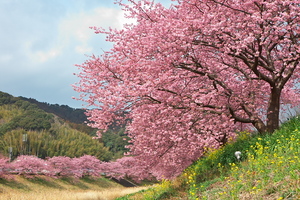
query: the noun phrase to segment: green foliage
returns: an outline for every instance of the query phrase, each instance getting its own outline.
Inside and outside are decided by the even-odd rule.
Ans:
[[[22,128],[26,130],[47,130],[51,128],[51,122],[53,122],[53,116],[50,114],[48,114],[38,109],[35,110],[32,109],[28,110],[27,110],[21,115],[14,117],[10,123],[11,127],[15,129],[18,128]]]
[[[9,131],[20,128],[20,129],[31,130],[47,130],[51,128],[51,124],[53,121],[53,115],[47,113],[40,109],[35,105],[30,103],[8,95],[4,95],[1,93],[6,99],[2,99],[2,104],[9,102],[8,104],[1,106],[0,112],[1,118],[5,119],[0,124],[0,135],[2,135]],[[8,114],[11,117],[7,117]]]
[[[0,91],[0,106],[8,104],[12,104],[16,102],[18,99],[19,98],[13,97],[13,96],[6,93]]]
[[[136,199],[151,200],[157,200],[168,199],[168,198],[177,194],[176,189],[172,183],[172,182],[167,180],[163,180],[161,183],[154,186],[149,189],[145,190],[143,190],[135,194],[131,194],[123,197],[118,198],[115,200],[132,200]]]
[[[79,124],[71,122],[68,122],[68,125],[72,128],[84,133],[88,134],[90,136],[95,137],[96,135],[97,129],[91,127],[86,125],[87,124]]]
[[[104,133],[102,133],[102,135],[101,139],[104,144],[105,147],[108,147],[111,152],[114,153],[114,154],[116,158],[121,157],[124,153],[128,151],[128,149],[124,146],[128,145],[129,137],[128,138],[124,132],[125,132],[125,128],[119,128],[121,129],[113,130],[111,129]]]
[[[0,151],[5,155],[7,155],[7,151],[9,147],[13,147],[13,158],[22,155],[35,155],[42,158],[57,156],[80,157],[84,155],[92,155],[103,161],[107,161],[111,159],[112,155],[107,148],[103,146],[103,144],[93,139],[89,136],[85,134],[69,128],[65,126],[60,126],[57,130],[52,130],[52,134],[46,130],[40,131],[27,131],[23,129],[19,129],[8,132],[1,138],[0,145]],[[26,140],[23,138],[26,137]]]
[[[48,151],[48,156],[52,157],[53,154],[53,156],[57,156],[58,154],[63,155],[65,155],[69,157],[78,157],[86,154],[87,155],[91,155],[95,156],[101,160],[106,161],[110,160],[112,156],[113,155],[109,152],[108,148],[104,147],[103,144],[98,141],[93,139],[89,136],[76,130],[70,128],[66,126],[61,126],[55,133],[55,138],[57,142],[53,143],[54,144],[49,144]],[[50,150],[52,149],[57,149],[51,152]]]
[[[3,105],[1,106],[0,107],[0,112],[1,120],[0,125],[8,122],[13,118],[23,113],[22,112],[16,105]]]
[[[51,104],[43,102],[40,102],[32,98],[19,97],[23,100],[29,102],[34,105],[35,105],[39,108],[49,113],[52,113],[67,121],[78,124],[83,124],[86,120],[87,122],[87,118],[85,114],[85,110],[81,109],[75,109],[70,107],[66,105]]]

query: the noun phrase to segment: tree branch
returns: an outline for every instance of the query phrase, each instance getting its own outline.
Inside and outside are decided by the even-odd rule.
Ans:
[[[248,12],[243,10],[234,8],[224,3],[216,1],[217,0],[210,0],[213,1],[215,3],[219,4],[226,7],[235,11],[241,12],[245,14],[251,15],[252,14]]]

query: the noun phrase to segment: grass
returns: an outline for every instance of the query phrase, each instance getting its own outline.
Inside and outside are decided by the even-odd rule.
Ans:
[[[174,180],[170,181],[164,181],[147,190],[119,198],[119,200],[150,199],[156,200],[169,199],[213,200],[220,199],[228,200],[243,199],[247,200],[251,199],[258,200],[263,200],[300,199],[300,117],[296,117],[282,125],[280,129],[271,134],[259,135],[252,135],[246,132],[241,133],[236,141],[228,144],[224,147],[218,150],[210,150],[206,156],[200,159],[184,171],[181,176]],[[242,159],[240,163],[234,156],[234,151],[242,151]]]
[[[212,180],[218,180],[215,183],[207,184],[208,181],[200,182],[197,175],[193,177],[194,184],[189,186],[189,196],[193,199],[269,199],[299,199],[300,197],[300,140],[300,121],[298,117],[282,125],[281,129],[270,135],[250,137],[246,140],[248,145],[235,149],[244,152],[244,162],[231,162],[219,163],[213,168],[220,171],[217,178],[212,178]],[[226,151],[230,150],[241,141],[237,140],[236,144],[229,145],[223,149],[216,151],[217,156],[212,160],[217,160],[225,154],[221,153]],[[197,173],[197,166],[202,165],[201,161],[191,170]]]
[[[157,184],[151,187],[146,190],[142,190],[137,193],[133,193],[116,199],[117,200],[151,200],[168,199],[175,196],[180,197],[179,199],[182,199],[183,196],[180,196],[175,182],[173,181],[164,180],[159,184]]]
[[[8,180],[0,179],[0,200],[21,200],[62,200],[60,199],[69,200],[112,200],[125,195],[138,192],[140,190],[145,190],[147,187],[142,187],[126,188],[107,179],[103,178],[97,178],[93,179],[88,177],[79,180],[71,179],[55,179],[47,177],[42,176],[31,179],[25,178],[21,176],[16,175],[13,180]]]

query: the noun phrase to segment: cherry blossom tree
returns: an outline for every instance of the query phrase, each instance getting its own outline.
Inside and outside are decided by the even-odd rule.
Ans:
[[[128,173],[130,171],[127,167],[129,166],[125,165],[124,164],[124,160],[127,160],[131,158],[132,157],[124,157],[115,161],[107,162],[102,162],[100,166],[101,172],[107,177],[112,177],[118,179],[124,178]]]
[[[51,158],[50,159],[49,157],[47,161],[51,167],[52,167],[55,174],[55,176],[62,177],[70,177],[74,175],[74,172],[78,171],[78,166],[76,165],[72,162],[72,158],[64,156],[56,156]]]
[[[94,177],[100,176],[102,172],[101,167],[101,161],[96,158],[95,156],[85,155],[78,158],[73,158],[72,161],[72,166],[77,166],[77,170],[78,172],[74,174],[78,174],[77,177],[90,176],[96,176]]]
[[[207,147],[217,147],[226,143],[235,133],[241,123],[246,127],[255,128],[260,134],[271,133],[279,127],[279,119],[282,104],[297,105],[299,96],[297,85],[299,79],[300,41],[300,0],[176,0],[173,6],[166,8],[161,4],[146,0],[128,0],[128,4],[117,1],[127,12],[127,17],[135,19],[136,23],[125,26],[123,30],[105,29],[93,27],[96,33],[107,34],[107,41],[114,43],[113,48],[100,56],[91,56],[85,63],[78,65],[81,71],[78,75],[82,80],[73,88],[81,93],[80,99],[86,102],[88,106],[99,107],[88,111],[89,120],[92,120],[91,126],[104,131],[116,119],[121,121],[125,113],[127,118],[131,119],[127,127],[128,133],[131,139],[130,154],[135,156],[135,164],[139,165],[144,175],[148,173],[157,177],[174,177],[205,152]]]
[[[25,155],[23,155],[18,157],[11,163],[10,163],[8,167],[14,172],[20,175],[24,175],[29,177],[32,176],[40,174],[48,175],[49,176],[53,176],[53,170],[51,167],[46,161],[35,156]]]

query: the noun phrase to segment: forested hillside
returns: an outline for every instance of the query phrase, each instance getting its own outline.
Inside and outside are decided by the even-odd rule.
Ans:
[[[27,101],[36,105],[41,109],[49,113],[52,113],[67,121],[72,122],[77,124],[81,124],[88,120],[85,114],[85,110],[72,108],[67,105],[51,104],[44,102],[40,102],[35,99],[31,98],[22,97],[18,97],[21,99]]]
[[[88,121],[84,109],[75,109],[68,106],[67,105],[51,104],[44,102],[40,102],[33,98],[19,97],[21,99],[29,102],[35,104],[39,108],[49,113],[52,113],[58,116],[67,122],[68,122],[69,126],[75,129],[88,134],[91,136],[96,136],[96,132],[97,130],[90,127],[85,124],[86,121]],[[129,150],[124,146],[128,145],[128,140],[124,140],[124,138],[127,138],[124,127],[113,123],[115,124],[111,125],[108,131],[102,134],[101,142],[103,142],[104,146],[109,148],[109,150],[113,153],[115,158],[121,157],[125,151]]]
[[[67,106],[52,105],[45,103],[41,103],[33,99],[27,99],[20,97],[14,97],[4,92],[0,92],[0,153],[4,156],[9,156],[9,148],[11,147],[12,151],[11,155],[12,159],[20,155],[35,155],[42,158],[57,156],[79,157],[86,154],[96,156],[99,160],[108,161],[114,158],[121,156],[126,149],[124,147],[127,143],[124,139],[124,130],[119,129],[114,131],[111,130],[105,134],[101,140],[95,140],[91,137],[97,131],[82,123],[87,119],[84,115],[84,111],[80,109],[73,109]],[[52,113],[44,112],[47,110]]]

